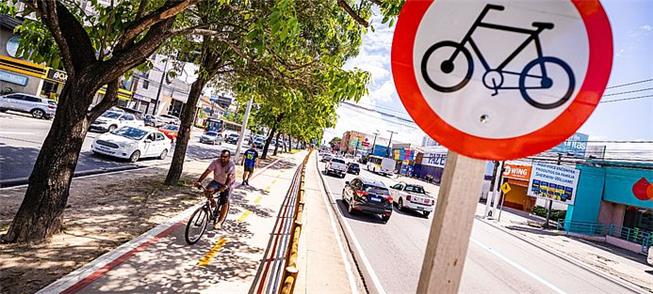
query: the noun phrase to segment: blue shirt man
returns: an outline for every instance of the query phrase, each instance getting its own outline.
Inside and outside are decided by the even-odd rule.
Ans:
[[[243,157],[243,163],[244,167],[243,180],[242,184],[245,185],[249,185],[248,181],[252,174],[257,164],[258,154],[258,152],[254,149],[254,145],[252,144],[249,149],[244,152]]]

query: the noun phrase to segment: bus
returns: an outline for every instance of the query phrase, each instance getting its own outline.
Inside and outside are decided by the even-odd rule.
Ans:
[[[374,172],[383,175],[389,176],[393,174],[395,169],[396,164],[395,160],[374,155],[369,155],[367,159],[367,164],[366,166],[368,171]]]
[[[219,118],[213,117],[209,117],[206,121],[206,130],[220,133],[224,133],[226,131],[232,132],[240,134],[242,127],[240,124]]]

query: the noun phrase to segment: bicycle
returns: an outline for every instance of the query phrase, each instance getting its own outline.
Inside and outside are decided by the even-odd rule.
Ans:
[[[221,208],[219,201],[216,201],[216,206],[212,211],[211,206],[211,202],[213,195],[211,197],[207,197],[205,204],[195,210],[192,214],[186,226],[185,233],[185,239],[188,245],[192,245],[197,243],[204,234],[209,223],[211,220],[214,226],[218,218],[219,212]],[[198,184],[197,188],[199,188],[201,193],[205,193],[206,188]]]
[[[494,91],[493,96],[497,95],[499,90],[519,90],[523,99],[532,106],[541,109],[553,109],[563,104],[571,98],[575,85],[575,79],[571,67],[561,59],[551,56],[543,56],[539,34],[545,30],[550,30],[554,28],[554,23],[535,22],[531,25],[537,29],[533,30],[484,22],[482,20],[490,10],[504,11],[504,6],[499,5],[487,4],[475,21],[460,43],[449,40],[441,41],[430,46],[425,52],[421,62],[421,73],[427,84],[436,91],[448,93],[460,90],[470,81],[474,68],[474,63],[470,52],[465,46],[469,44],[479,59],[486,71],[483,76],[483,85],[487,88]],[[478,27],[527,34],[528,38],[520,45],[496,68],[492,69],[471,36]],[[467,69],[462,81],[450,86],[442,86],[435,82],[429,74],[427,67],[429,60],[435,51],[447,47],[453,47],[454,51],[451,57],[442,61],[439,68],[445,75],[454,72],[454,61],[460,53],[466,59]],[[550,103],[538,101],[532,98],[526,90],[539,89],[551,89],[555,83],[547,74],[547,67],[558,66],[568,75],[569,84],[563,96],[554,102]],[[508,71],[504,69],[530,42],[534,42],[538,57],[526,64],[521,73]],[[519,75],[518,87],[503,87],[503,74]],[[540,79],[539,86],[526,87],[526,78],[535,78]],[[541,75],[531,74],[530,71],[537,66],[541,69]]]

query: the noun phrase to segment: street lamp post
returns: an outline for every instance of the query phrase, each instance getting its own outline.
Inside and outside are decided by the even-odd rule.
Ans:
[[[372,147],[372,152],[370,153],[373,153],[374,149],[377,136],[380,133],[379,130],[377,130],[373,133],[374,135],[374,137]]]
[[[390,130],[387,131],[390,132],[390,137],[387,150],[386,155],[386,157],[390,157],[390,149],[393,135],[397,133],[397,132]]]
[[[164,68],[162,72],[161,78],[159,84],[155,101],[153,113],[155,115],[157,115],[158,106],[160,97],[161,91],[163,87],[164,80],[167,68],[169,58],[166,58],[165,61]]]

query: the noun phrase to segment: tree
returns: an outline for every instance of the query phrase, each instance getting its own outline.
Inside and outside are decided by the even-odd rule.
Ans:
[[[335,137],[333,138],[329,141],[329,145],[334,149],[338,149],[333,147],[335,146],[339,146],[342,140],[340,137]]]
[[[91,1],[96,14],[88,15],[76,5],[77,1],[24,1],[29,10],[20,13],[34,13],[40,21],[40,31],[45,35],[40,39],[53,41],[57,46],[57,53],[69,77],[59,98],[57,111],[48,134],[35,163],[24,199],[4,239],[9,242],[39,241],[60,230],[72,178],[83,142],[91,122],[116,103],[119,81],[126,72],[143,63],[165,41],[172,30],[177,15],[199,0],[135,1],[113,1],[106,7]],[[103,85],[107,85],[106,94],[100,103],[90,108],[96,93]],[[0,13],[18,13],[11,3],[4,1],[0,4]],[[22,38],[20,46],[24,48],[43,46],[43,43],[29,44],[30,38]],[[35,54],[40,52],[27,49],[20,52]],[[38,26],[36,22],[27,21],[27,26]]]

